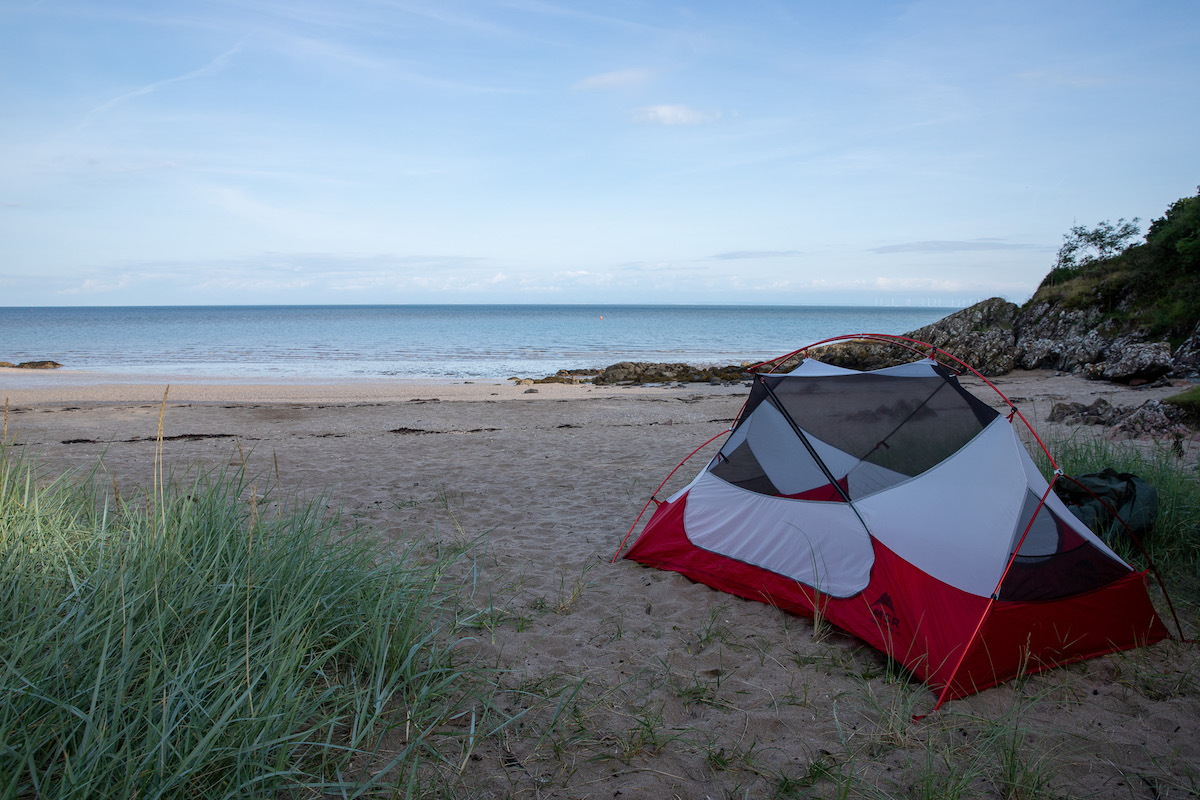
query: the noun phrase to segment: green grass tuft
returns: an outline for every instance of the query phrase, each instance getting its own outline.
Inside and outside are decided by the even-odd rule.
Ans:
[[[1078,433],[1070,438],[1047,443],[1061,468],[1068,476],[1096,472],[1110,466],[1119,473],[1133,473],[1149,483],[1158,491],[1158,514],[1153,528],[1143,541],[1146,551],[1172,588],[1193,603],[1200,601],[1200,501],[1200,475],[1196,461],[1187,454],[1180,442],[1152,443],[1148,448],[1144,443],[1111,440]],[[1142,563],[1141,553],[1131,547],[1121,548],[1118,541],[1118,553],[1133,563]]]
[[[122,500],[92,491],[88,482],[50,476],[0,443],[0,770],[0,797],[211,798],[277,797],[288,791],[351,793],[385,777],[393,785],[414,772],[432,731],[448,719],[462,678],[438,629],[437,584],[442,565],[419,565],[411,551],[396,559],[325,511],[324,501],[263,501],[242,471],[202,474],[184,481],[169,479],[152,493]]]
[[[1183,392],[1171,396],[1164,399],[1164,401],[1185,410],[1195,418],[1200,420],[1200,386],[1195,386]]]

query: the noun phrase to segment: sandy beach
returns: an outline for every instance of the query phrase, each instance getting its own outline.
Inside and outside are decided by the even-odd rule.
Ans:
[[[165,464],[178,469],[246,463],[263,481],[302,493],[321,493],[388,541],[473,542],[454,577],[464,607],[482,611],[464,654],[499,672],[501,712],[530,711],[516,723],[473,747],[451,796],[564,798],[829,796],[852,774],[853,796],[918,797],[928,774],[948,772],[985,759],[963,796],[999,796],[990,769],[999,752],[971,748],[987,730],[1019,731],[1018,751],[1027,770],[1045,769],[1045,792],[1027,797],[1195,797],[1200,790],[1200,661],[1195,646],[1169,642],[1048,672],[951,703],[920,724],[908,720],[933,706],[932,693],[889,677],[883,656],[847,636],[767,606],[727,596],[676,575],[611,558],[651,493],[683,457],[729,426],[745,398],[745,386],[614,386],[477,384],[170,385],[163,416]],[[8,440],[49,467],[100,468],[122,490],[150,482],[164,383],[87,383],[48,373],[32,379],[0,369]],[[1047,372],[1014,373],[994,380],[1049,442],[1071,433],[1045,421],[1054,401],[1133,406],[1183,390],[1181,386],[1130,388]],[[680,469],[664,492],[690,481],[711,448]],[[1182,607],[1181,616],[1195,637],[1197,610]],[[963,382],[984,399],[993,396],[974,379]]]

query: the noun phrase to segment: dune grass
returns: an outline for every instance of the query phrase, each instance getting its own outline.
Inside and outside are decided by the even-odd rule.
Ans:
[[[452,657],[454,637],[440,604],[439,577],[445,564],[415,559],[413,551],[390,556],[317,501],[262,498],[241,469],[164,479],[150,491],[125,499],[95,488],[95,481],[50,476],[0,442],[0,797],[210,798],[356,796],[380,784],[414,786],[420,760],[435,754],[430,735],[462,712],[465,674]]]
[[[1135,474],[1155,488],[1158,494],[1158,514],[1152,529],[1142,542],[1148,554],[1173,590],[1194,605],[1200,601],[1200,475],[1196,459],[1190,456],[1181,441],[1141,442],[1130,440],[1117,440],[1087,435],[1078,431],[1075,435],[1047,443],[1061,468],[1068,475],[1091,473],[1110,467],[1118,472]],[[1117,541],[1116,546],[1121,555],[1134,563],[1142,563],[1144,559],[1136,548]]]

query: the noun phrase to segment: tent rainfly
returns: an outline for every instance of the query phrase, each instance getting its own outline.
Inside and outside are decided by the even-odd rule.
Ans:
[[[939,695],[937,703],[975,693],[1017,675],[1155,642],[1169,636],[1148,596],[1145,573],[1133,569],[1065,508],[1022,445],[1012,421],[1018,410],[1004,416],[964,389],[950,369],[929,358],[865,373],[806,359],[789,374],[754,373],[750,395],[717,454],[690,484],[659,505],[626,558],[675,572],[723,591],[810,617],[816,613],[901,663]],[[900,337],[869,334],[838,339],[861,338],[937,349]]]

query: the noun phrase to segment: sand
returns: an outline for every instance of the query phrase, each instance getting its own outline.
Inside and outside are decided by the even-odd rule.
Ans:
[[[460,653],[495,672],[502,687],[493,719],[531,709],[500,733],[476,743],[460,775],[446,777],[450,797],[832,797],[847,782],[850,796],[947,796],[961,777],[961,796],[1003,796],[1004,773],[1043,789],[1020,796],[1195,797],[1200,781],[1200,662],[1195,647],[1172,642],[1051,671],[950,703],[922,723],[910,724],[911,713],[928,711],[935,699],[929,691],[890,676],[881,655],[836,630],[627,561],[609,562],[650,494],[684,456],[727,427],[744,401],[744,386],[611,387],[548,385],[475,384],[171,385],[163,419],[168,466],[240,464],[244,456],[251,473],[302,493],[321,493],[390,542],[472,543],[448,580],[463,608],[482,611]],[[149,483],[164,385],[150,381],[104,384],[46,374],[31,380],[0,369],[0,399],[8,398],[8,439],[48,465],[101,469],[123,490]],[[1137,405],[1179,391],[1179,386],[1133,389],[1042,372],[1010,374],[995,381],[1047,439],[1071,433],[1044,423],[1053,401]],[[694,476],[714,444],[668,482],[662,497]],[[1194,636],[1198,612],[1189,606],[1182,615]]]

